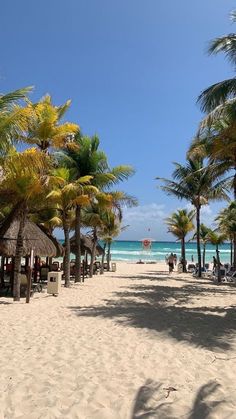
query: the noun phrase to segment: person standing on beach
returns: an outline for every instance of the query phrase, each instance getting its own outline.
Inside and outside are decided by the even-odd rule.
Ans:
[[[174,256],[174,264],[176,267],[177,263],[177,255],[176,254],[172,255]]]
[[[169,273],[172,273],[174,269],[174,258],[175,260],[173,253],[171,253],[168,259]]]

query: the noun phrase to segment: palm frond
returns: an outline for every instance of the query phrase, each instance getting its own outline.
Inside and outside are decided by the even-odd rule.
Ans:
[[[236,96],[236,77],[231,79],[225,80],[214,84],[203,91],[201,93],[197,100],[200,105],[202,111],[208,113],[212,111],[217,107],[225,103],[228,98],[229,100],[232,96]]]
[[[3,111],[9,110],[9,106],[15,103],[20,100],[26,100],[29,93],[33,90],[33,86],[29,86],[21,89],[19,89],[4,95],[0,95],[0,109],[1,113]]]
[[[229,60],[231,62],[234,64],[236,63],[236,33],[232,33],[225,36],[220,37],[216,38],[212,41],[211,42],[208,50],[209,54],[218,54],[219,52],[223,52]]]

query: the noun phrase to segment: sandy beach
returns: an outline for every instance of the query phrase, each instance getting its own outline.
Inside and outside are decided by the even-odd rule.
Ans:
[[[198,280],[188,275],[173,273],[170,277],[164,264],[139,264],[118,263],[117,271],[95,276],[81,284],[72,285],[70,289],[62,289],[58,297],[36,293],[29,306],[23,301],[13,304],[10,299],[0,298],[1,322],[0,347],[0,419],[36,419],[45,418],[95,419],[186,418],[190,419],[219,418],[236,418],[236,390],[235,386],[236,364],[236,310],[236,288],[229,285],[214,286],[209,280]]]

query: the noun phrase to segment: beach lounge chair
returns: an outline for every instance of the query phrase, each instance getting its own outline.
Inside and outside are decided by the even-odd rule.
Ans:
[[[226,270],[226,268],[222,267],[220,267],[220,276],[221,282],[223,282],[227,281]],[[216,268],[213,272],[213,277],[212,275],[213,282],[218,283],[218,269]]]
[[[48,274],[49,270],[49,267],[45,266],[41,266],[40,269],[40,282],[45,283],[47,283]]]
[[[187,272],[191,273],[195,272],[196,268],[196,265],[194,264],[188,264],[187,268]]]

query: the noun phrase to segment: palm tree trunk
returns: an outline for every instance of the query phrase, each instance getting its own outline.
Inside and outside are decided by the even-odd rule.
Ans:
[[[202,271],[201,266],[201,252],[200,235],[200,205],[196,206],[196,221],[197,239],[197,244],[198,262],[198,276],[200,279]]]
[[[205,257],[206,249],[206,245],[207,244],[203,243],[203,268],[205,268]]]
[[[26,208],[22,206],[21,210],[19,212],[19,229],[17,237],[16,246],[16,252],[14,260],[14,264],[13,283],[13,297],[14,301],[20,301],[20,282],[21,264],[21,260],[23,253],[23,242],[24,232],[26,217]]]
[[[69,231],[69,227],[64,218],[63,220],[63,226],[65,241],[65,253],[63,263],[65,279],[65,287],[70,287],[70,242]]]
[[[101,263],[101,268],[100,273],[103,274],[104,272],[104,267],[105,253],[107,243],[105,242],[103,247],[103,251]]]
[[[95,260],[95,256],[97,243],[97,231],[96,227],[94,227],[93,232],[93,242],[91,254],[91,262],[90,264],[89,275],[91,279],[93,276],[93,265]]]
[[[234,171],[235,175],[234,173],[233,183],[233,187],[234,195],[234,199],[236,202],[236,167],[235,166]]]
[[[236,268],[236,233],[233,233],[233,264],[235,270]]]
[[[219,256],[218,243],[216,246],[216,251],[217,267],[217,280],[219,284],[221,282],[221,278],[220,265],[220,260]]]
[[[181,252],[183,267],[183,272],[185,273],[187,272],[186,267],[186,261],[185,246],[185,239],[186,238],[182,237],[181,242]]]
[[[230,264],[232,267],[233,261],[233,240],[231,236],[230,241]]]
[[[111,244],[112,243],[108,242],[108,246],[107,259],[107,270],[110,271],[110,261],[111,255],[110,254]]]
[[[1,286],[4,288],[5,283],[4,278],[4,269],[5,257],[3,256],[1,256]]]
[[[81,245],[80,241],[81,219],[81,208],[78,204],[76,207],[75,232],[75,240],[76,252],[75,271],[75,282],[81,282]]]

